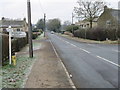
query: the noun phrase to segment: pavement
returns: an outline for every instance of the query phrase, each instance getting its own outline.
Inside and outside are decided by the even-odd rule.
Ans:
[[[118,61],[118,53],[120,52],[118,49],[118,45],[101,44],[87,43],[80,42],[62,37],[57,35],[58,34],[53,34],[47,33],[47,34],[49,38],[53,44],[57,51],[57,52],[62,60],[68,71],[72,75],[72,79],[77,88],[117,88],[119,87],[118,80],[118,69],[120,66],[119,62]]]
[[[37,47],[38,46],[40,45],[40,49],[39,46],[38,48],[34,48],[34,56],[36,59],[35,63],[33,65],[30,73],[25,83],[24,88],[73,88],[74,84],[73,86],[71,79],[68,74],[65,68],[60,59],[57,55],[53,46],[52,47],[52,43],[46,38],[46,39],[39,40],[35,40],[34,43],[34,44],[37,43]]]

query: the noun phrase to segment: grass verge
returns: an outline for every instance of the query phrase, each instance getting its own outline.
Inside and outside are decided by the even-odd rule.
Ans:
[[[35,61],[35,58],[28,58],[28,56],[20,56],[18,57],[17,58],[17,65],[15,66],[11,65],[7,65],[2,67],[2,88],[20,88],[24,86],[22,86],[24,81],[24,80],[27,75],[27,74],[29,71],[30,66],[32,65],[33,61]]]
[[[4,66],[2,66],[0,76],[1,83],[0,86],[1,84],[0,88],[23,88],[24,86],[25,81],[27,77],[30,72],[30,69],[33,64],[34,63],[36,59],[35,57],[31,59],[32,58],[27,57],[30,56],[26,53],[22,55],[18,55],[17,58],[17,62],[16,66],[10,65],[9,64]],[[36,42],[33,42],[33,49],[35,50],[40,49],[41,46],[40,43]],[[28,51],[29,47],[27,46],[23,48],[24,49],[19,52],[28,52],[29,50]],[[42,40],[40,39],[44,36],[42,35],[40,35],[36,40]]]
[[[80,42],[89,43],[104,44],[120,44],[120,40],[113,41],[109,40],[105,41],[97,41],[93,40],[85,39],[74,37],[72,37],[68,35],[63,34],[59,34],[59,35],[69,39],[75,40]]]

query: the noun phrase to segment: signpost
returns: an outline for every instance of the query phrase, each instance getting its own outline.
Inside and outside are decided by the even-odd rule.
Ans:
[[[10,33],[13,34],[10,36],[17,38],[21,38],[26,37],[26,33],[21,31],[18,31]]]
[[[11,59],[12,55],[12,51],[11,53],[12,50],[11,47],[11,37],[20,38],[26,37],[26,33],[21,31],[16,31],[14,33],[12,29],[10,25],[7,30],[8,33],[9,31],[9,64],[12,64],[12,57]]]
[[[10,25],[7,30],[8,33],[9,31],[9,64],[11,64],[11,54],[12,56],[11,51],[11,34],[12,30]]]

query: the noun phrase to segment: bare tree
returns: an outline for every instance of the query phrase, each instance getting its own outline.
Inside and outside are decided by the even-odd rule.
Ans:
[[[79,16],[78,17],[85,19],[87,19],[90,23],[90,28],[92,28],[92,23],[95,17],[99,16],[100,14],[104,9],[105,3],[104,2],[94,1],[90,1],[81,0],[77,1],[77,2],[79,6],[78,7],[74,7],[74,9],[75,13]]]

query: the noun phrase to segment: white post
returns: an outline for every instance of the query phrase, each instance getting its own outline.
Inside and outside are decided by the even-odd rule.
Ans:
[[[9,26],[9,64],[12,64],[11,55],[12,57],[11,50],[11,35],[12,31],[11,30],[11,26]]]
[[[9,33],[9,64],[11,64],[11,30]]]

